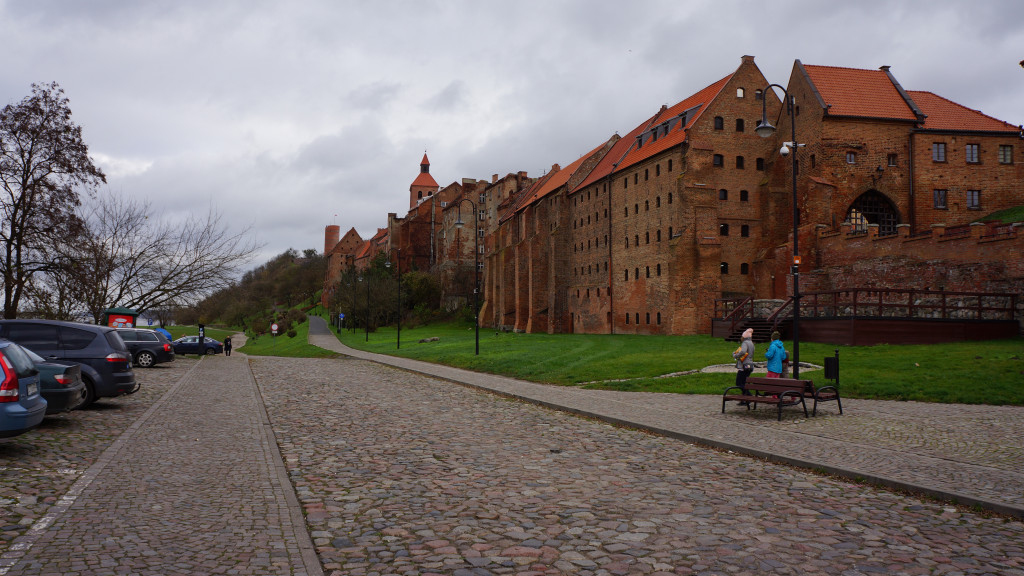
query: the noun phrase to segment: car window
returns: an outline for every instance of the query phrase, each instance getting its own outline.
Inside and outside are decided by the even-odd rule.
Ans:
[[[117,330],[118,333],[124,342],[130,342],[139,340],[138,333],[132,330]]]
[[[154,342],[159,341],[155,333],[147,332],[138,332],[137,335],[139,341]]]
[[[95,339],[95,334],[89,331],[65,326],[60,327],[62,345],[65,350],[80,350],[86,348]]]
[[[58,327],[53,325],[26,323],[12,323],[7,325],[8,329],[7,334],[7,338],[24,346],[44,350],[51,350],[59,348]]]
[[[42,363],[47,361],[32,350],[23,347],[23,350],[26,352],[33,363]]]
[[[34,364],[22,348],[15,343],[11,343],[7,347],[3,349],[3,353],[7,358],[15,370],[19,377],[26,377],[34,375],[38,373]]]
[[[107,341],[113,349],[120,351],[126,351],[127,348],[117,331],[112,330],[105,333],[105,336]]]

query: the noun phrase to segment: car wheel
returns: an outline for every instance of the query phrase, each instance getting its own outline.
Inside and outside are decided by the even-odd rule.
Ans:
[[[97,398],[95,392],[94,384],[90,378],[84,375],[82,377],[85,387],[85,397],[82,403],[78,407],[78,409],[83,409],[89,406],[95,402]]]
[[[205,350],[205,354],[208,355],[212,355],[216,354],[216,350],[212,348],[208,348]]]
[[[155,359],[154,355],[150,352],[146,351],[142,351],[137,354],[136,359],[136,364],[141,367],[146,368],[152,367],[155,363]]]

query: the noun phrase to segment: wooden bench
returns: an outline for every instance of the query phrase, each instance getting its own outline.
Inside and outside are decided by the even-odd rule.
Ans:
[[[825,402],[836,401],[839,409],[839,413],[843,414],[840,396],[836,386],[815,387],[812,380],[784,378],[748,377],[746,382],[769,383],[773,382],[784,386],[788,389],[800,391],[806,399],[814,400],[812,415],[816,416],[816,410],[819,402]]]
[[[746,381],[746,393],[738,386],[729,387],[723,394],[722,413],[724,413],[727,401],[747,402],[747,410],[759,403],[773,404],[778,407],[778,420],[781,421],[782,407],[801,405],[806,416],[808,416],[803,387],[794,388],[792,384],[800,381],[787,379],[783,382],[773,378],[756,378],[748,377]]]

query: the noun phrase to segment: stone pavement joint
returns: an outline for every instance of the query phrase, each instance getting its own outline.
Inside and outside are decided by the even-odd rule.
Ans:
[[[1024,408],[1012,406],[986,406],[843,399],[844,415],[840,416],[832,403],[819,407],[818,416],[805,419],[790,412],[780,424],[770,410],[747,411],[731,409],[722,414],[720,396],[600,391],[540,384],[397,357],[358,351],[340,343],[322,318],[310,316],[309,343],[342,354],[387,365],[531,403],[720,450],[730,451],[797,467],[1024,519],[1024,474],[1019,463],[1024,462]]]

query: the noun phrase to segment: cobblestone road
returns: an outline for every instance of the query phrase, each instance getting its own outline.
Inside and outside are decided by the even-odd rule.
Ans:
[[[3,556],[3,570],[11,575],[92,575],[311,574],[322,574],[283,468],[245,358],[205,358],[136,420],[26,533],[19,537]]]
[[[702,574],[772,573],[777,574],[1024,574],[1024,525],[1020,521],[977,515],[957,508],[633,430],[629,430],[473,390],[409,372],[351,358],[309,361],[251,360],[287,466],[306,514],[309,529],[327,574]]]

